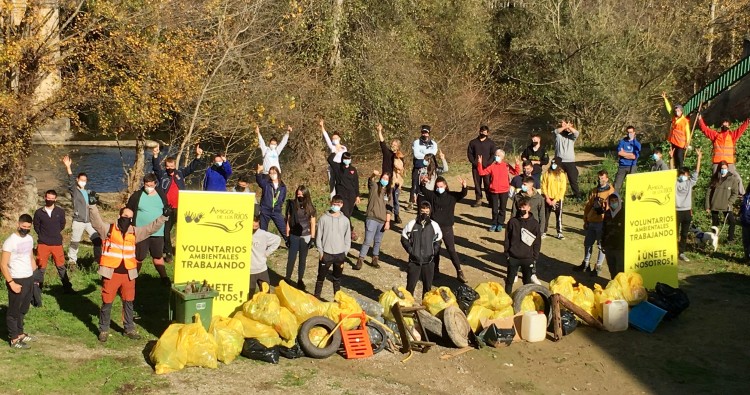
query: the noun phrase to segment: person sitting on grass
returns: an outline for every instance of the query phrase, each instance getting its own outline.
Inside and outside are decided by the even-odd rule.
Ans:
[[[28,349],[33,338],[24,332],[24,318],[28,311],[31,303],[34,284],[33,274],[37,267],[34,257],[34,239],[29,234],[31,230],[33,221],[31,215],[24,214],[19,217],[16,230],[3,242],[2,256],[0,260],[0,270],[5,280],[8,291],[8,307],[6,313],[6,320],[11,349]]]
[[[530,198],[527,196],[521,196],[515,201],[516,211],[516,215],[509,220],[504,243],[505,256],[508,266],[505,282],[505,292],[510,295],[519,269],[523,272],[523,284],[531,284],[534,276],[534,267],[538,259],[541,246],[541,232],[539,223],[533,216],[530,204]],[[533,177],[531,181],[533,185]]]

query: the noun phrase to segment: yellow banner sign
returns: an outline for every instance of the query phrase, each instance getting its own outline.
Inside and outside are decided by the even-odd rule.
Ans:
[[[625,215],[625,272],[638,272],[643,278],[645,287],[652,290],[658,281],[674,287],[678,286],[677,270],[678,250],[677,241],[675,196],[676,170],[654,172],[629,174],[626,183],[626,196],[623,196]]]
[[[201,282],[205,280],[220,294],[213,301],[213,315],[229,316],[238,306],[248,299],[255,193],[206,192],[200,191],[180,191],[176,224],[175,283],[183,283],[193,281]]]

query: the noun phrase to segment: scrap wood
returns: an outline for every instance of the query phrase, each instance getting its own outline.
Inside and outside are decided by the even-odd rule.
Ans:
[[[468,346],[463,348],[462,348],[452,353],[445,353],[439,358],[442,360],[447,360],[457,356],[465,353],[475,348]]]
[[[564,295],[557,294],[559,297],[559,303],[564,307],[580,318],[588,325],[601,330],[605,329],[602,323],[578,306],[563,296]]]

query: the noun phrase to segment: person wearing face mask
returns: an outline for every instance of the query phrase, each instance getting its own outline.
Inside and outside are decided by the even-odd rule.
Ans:
[[[486,169],[482,164],[484,158],[480,155],[477,159],[479,175],[481,176],[490,175],[490,186],[489,188],[492,213],[491,218],[491,224],[488,230],[491,232],[498,232],[502,231],[505,221],[505,216],[510,187],[509,184],[510,175],[515,175],[520,173],[520,163],[517,158],[515,168],[511,167],[511,165],[504,161],[505,153],[502,149],[496,149],[492,162]]]
[[[322,117],[319,121],[319,125],[321,129],[326,144],[333,156],[333,162],[337,164],[341,163],[343,154],[348,151],[347,147],[342,144],[341,140],[341,136],[338,132],[334,132],[329,136],[329,135],[325,128],[325,123]],[[330,194],[332,198],[336,194],[335,187],[335,181],[332,167],[329,166],[328,170]]]
[[[289,243],[289,238],[286,231],[287,226],[285,217],[282,213],[283,205],[286,199],[287,193],[287,188],[285,184],[281,179],[279,169],[275,167],[270,168],[267,175],[263,173],[263,166],[258,164],[256,170],[256,182],[261,189],[261,194],[259,206],[260,210],[260,228],[267,232],[270,221],[273,221],[283,239],[288,247]]]
[[[668,164],[663,161],[663,154],[662,149],[658,147],[654,149],[651,159],[655,161],[650,170],[653,171],[660,171],[669,170]],[[674,152],[671,149],[670,152]]]
[[[624,272],[625,215],[624,211],[623,202],[616,192],[608,196],[608,208],[604,216],[602,236],[602,245],[604,249],[607,264],[611,280],[619,273]]]
[[[227,181],[232,173],[232,168],[226,157],[222,154],[215,154],[213,164],[208,167],[204,178],[203,189],[205,191],[227,192]]]
[[[244,175],[243,175],[238,178],[236,185],[232,188],[232,192],[241,193],[252,193],[253,191],[250,186],[248,179],[248,177]]]
[[[736,168],[735,164],[735,160],[737,142],[747,129],[750,122],[750,118],[746,119],[737,129],[732,130],[730,121],[726,119],[722,121],[721,127],[718,131],[707,126],[700,113],[698,116],[698,125],[703,134],[711,141],[713,146],[712,153],[712,171],[716,171],[717,166],[721,161],[725,161],[728,165],[729,172],[734,174],[740,178],[740,190],[744,190],[741,177]]]
[[[598,276],[601,270],[605,257],[602,247],[602,234],[604,214],[608,208],[608,196],[615,192],[614,188],[610,185],[607,170],[600,170],[598,173],[598,186],[591,190],[584,208],[584,229],[586,233],[584,240],[584,258],[581,264],[573,270],[588,272],[593,276]],[[595,269],[590,269],[589,264],[592,254],[594,243],[598,243],[599,251]]]
[[[729,225],[727,242],[734,242],[736,221],[733,209],[735,201],[741,196],[740,187],[740,179],[734,174],[729,171],[728,165],[725,161],[721,161],[718,165],[716,170],[712,176],[705,201],[705,209],[711,216],[712,226],[722,227],[724,222]]]
[[[73,208],[71,230],[71,237],[68,252],[69,265],[71,270],[77,269],[77,263],[79,246],[85,231],[93,244],[94,262],[99,262],[101,253],[102,240],[90,222],[87,206],[93,201],[96,201],[96,192],[86,188],[87,184],[87,173],[80,172],[75,178],[71,169],[73,161],[67,154],[62,160],[70,179],[69,190],[73,204]]]
[[[483,157],[485,162],[481,164],[485,169],[493,162],[493,155],[497,148],[493,140],[489,138],[489,127],[483,124],[479,129],[479,136],[471,140],[467,149],[467,157],[472,166],[472,173],[475,195],[475,201],[471,207],[479,207],[482,202],[482,193],[483,189],[487,193],[488,201],[490,200],[490,193],[489,191],[490,179],[489,175],[485,176],[480,176],[478,170],[478,156]]]
[[[65,265],[65,257],[64,257],[62,232],[66,223],[64,210],[56,205],[57,194],[55,190],[49,190],[45,192],[45,205],[34,212],[33,220],[33,227],[38,236],[37,255],[37,265],[42,279],[46,270],[50,256],[52,257],[63,286],[64,293],[70,294],[74,293]]]
[[[517,192],[519,194],[523,184],[523,180],[527,177],[531,177],[535,179],[534,188],[540,189],[541,183],[537,181],[537,179],[533,177],[534,166],[532,162],[528,160],[523,160],[521,166],[522,172],[511,179],[510,184],[509,197],[513,198]]]
[[[299,257],[297,288],[303,290],[307,289],[303,281],[306,267],[306,261],[309,249],[315,248],[316,222],[317,212],[312,202],[309,189],[303,185],[299,185],[295,192],[295,199],[289,199],[286,208],[286,216],[287,230],[286,234],[290,241],[286,271],[286,279],[291,283],[295,264],[295,260]]]
[[[164,167],[161,166],[159,157],[160,149],[158,144],[152,149],[152,168],[157,178],[158,184],[161,190],[165,193],[168,206],[172,208],[172,214],[165,224],[164,235],[164,256],[165,262],[170,263],[174,254],[174,249],[171,236],[176,222],[176,215],[178,204],[179,190],[186,190],[185,178],[197,171],[203,164],[202,159],[203,151],[198,144],[195,148],[195,157],[188,166],[178,168],[175,157],[169,156],[164,159]]]
[[[413,295],[418,281],[422,280],[422,297],[431,290],[434,274],[435,258],[439,252],[442,236],[442,232],[438,224],[430,219],[432,207],[428,201],[422,201],[419,206],[419,213],[417,217],[407,223],[402,232],[401,243],[408,254],[407,277],[406,289]]]
[[[522,161],[530,161],[534,167],[531,175],[535,180],[534,188],[540,188],[540,184],[542,175],[542,167],[548,165],[549,161],[549,157],[545,148],[541,144],[541,137],[537,132],[531,135],[531,144],[522,152],[521,157]]]
[[[615,190],[618,194],[627,174],[633,174],[637,172],[637,162],[639,158],[641,150],[641,143],[637,140],[634,126],[627,126],[626,131],[627,135],[622,139],[620,141],[617,148],[618,162],[618,168],[614,186]]]
[[[336,192],[343,200],[342,212],[347,218],[351,218],[355,205],[360,204],[359,178],[357,170],[352,164],[352,154],[346,151],[342,156],[341,163],[335,163],[335,158],[334,154],[329,155],[328,160],[330,166],[333,172],[333,177],[335,181],[335,188]],[[351,234],[352,240],[356,240],[359,236],[352,230]]]
[[[257,213],[254,217],[253,228],[252,247],[251,251],[252,255],[249,284],[248,301],[259,287],[259,282],[264,282],[270,284],[270,279],[268,271],[267,260],[272,253],[277,250],[281,242],[281,238],[260,228],[260,224],[261,218]]]
[[[320,257],[314,295],[319,300],[321,297],[324,282],[331,268],[333,272],[332,279],[334,294],[340,290],[340,282],[346,260],[346,255],[349,251],[351,247],[351,224],[349,218],[344,215],[341,211],[344,204],[344,200],[340,195],[335,195],[331,200],[331,204],[329,210],[319,219],[316,231],[316,244]]]
[[[372,253],[373,254],[372,261],[369,265],[375,268],[379,268],[379,255],[382,238],[386,231],[390,229],[390,223],[392,215],[392,194],[390,182],[391,177],[389,173],[384,173],[374,170],[368,182],[369,194],[365,225],[365,238],[360,250],[357,262],[353,268],[356,270],[360,270],[365,262],[371,243],[373,248]]]
[[[430,138],[431,128],[429,125],[421,125],[420,130],[420,138],[414,141],[412,147],[413,157],[412,180],[412,187],[410,192],[409,205],[410,211],[417,200],[416,196],[419,190],[419,186],[421,175],[420,170],[429,166],[430,162],[425,160],[425,156],[429,154],[436,155],[438,154],[438,144]]]
[[[674,168],[678,169],[683,167],[684,159],[687,148],[690,146],[692,135],[690,121],[686,114],[683,113],[683,107],[677,104],[672,110],[672,106],[667,97],[666,92],[661,95],[664,101],[666,110],[671,116],[671,126],[666,138],[671,145],[673,152]]]
[[[427,164],[425,167],[419,170],[419,186],[423,186],[430,191],[434,191],[437,178],[443,175],[449,171],[448,164],[445,156],[442,151],[439,151],[438,156],[442,164],[438,165],[435,155],[431,154],[425,155],[423,162]],[[418,191],[419,192],[416,197],[416,203],[420,203],[424,198],[424,194]]]
[[[164,210],[168,205],[166,196],[158,186],[155,174],[150,173],[143,177],[144,187],[131,195],[127,202],[126,207],[133,212],[132,220],[135,227],[143,227],[162,216]],[[171,286],[171,281],[167,274],[163,255],[165,235],[165,227],[160,227],[147,238],[139,242],[136,246],[136,259],[139,272],[140,271],[142,263],[150,253],[155,268],[159,274],[162,284],[167,287]]]
[[[565,120],[562,120],[559,127],[553,130],[555,137],[555,157],[560,157],[562,162],[558,164],[566,174],[574,197],[579,197],[580,193],[578,183],[578,170],[576,166],[574,146],[575,142],[581,133],[575,128],[573,124]]]
[[[266,144],[260,132],[260,128],[256,124],[255,129],[257,135],[259,147],[263,158],[263,167],[267,171],[263,174],[267,174],[268,169],[275,167],[281,169],[279,161],[279,158],[281,154],[288,142],[289,136],[293,129],[291,125],[287,125],[287,130],[279,143],[276,137],[272,137],[269,141],[268,147]]]
[[[138,263],[136,259],[136,244],[148,239],[154,233],[161,229],[171,213],[171,208],[165,207],[162,215],[143,226],[136,226],[133,220],[134,212],[126,207],[122,208],[116,221],[111,224],[105,223],[102,219],[96,205],[89,205],[89,214],[94,228],[101,234],[106,235],[104,242],[103,252],[97,273],[102,277],[102,304],[99,316],[99,331],[98,340],[105,343],[109,336],[110,323],[112,305],[117,295],[121,297],[123,309],[124,336],[136,341],[142,337],[136,331],[134,317],[135,281],[138,276]]]
[[[429,191],[423,184],[421,187],[421,192],[425,197],[425,201],[429,202],[432,206],[431,215],[431,219],[437,223],[440,227],[444,244],[453,265],[456,271],[456,276],[459,281],[463,283],[467,282],[466,278],[461,268],[460,260],[455,248],[455,239],[453,226],[455,222],[455,204],[467,196],[467,181],[459,177],[458,180],[462,186],[461,191],[449,191],[447,181],[442,177],[437,177],[435,191]],[[439,266],[440,258],[440,254],[435,255],[435,278],[440,272]]]
[[[702,157],[702,153],[701,149],[696,149],[697,159],[696,169],[691,175],[689,169],[685,167],[679,170],[675,192],[676,214],[677,225],[679,237],[678,249],[679,253],[679,259],[687,262],[689,260],[685,254],[687,245],[687,240],[691,222],[692,222],[692,195],[694,186],[697,184],[700,170],[700,165]]]
[[[542,184],[541,191],[545,201],[545,220],[542,226],[542,235],[546,233],[551,215],[554,211],[556,218],[555,226],[557,234],[556,238],[561,240],[565,238],[562,232],[562,224],[563,202],[567,187],[567,176],[560,166],[561,158],[554,157],[549,168],[542,178]]]
[[[401,141],[398,139],[393,139],[389,147],[385,142],[382,125],[379,123],[376,125],[382,156],[381,174],[387,173],[392,175],[391,180],[391,193],[394,221],[396,224],[400,224],[401,220],[399,214],[400,209],[399,202],[400,191],[404,181],[403,175],[404,173],[404,166],[403,161],[404,155],[401,151]]]
[[[8,300],[6,314],[6,319],[8,334],[10,341],[10,347],[16,349],[29,349],[29,343],[35,340],[24,332],[24,319],[29,310],[31,302],[34,283],[33,274],[37,267],[34,257],[34,240],[30,233],[32,226],[32,216],[23,213],[19,218],[16,230],[4,241],[0,261],[0,270],[4,278],[8,292]]]
[[[514,204],[515,215],[509,220],[504,245],[504,253],[508,267],[505,282],[505,290],[508,295],[512,294],[512,289],[517,277],[519,267],[522,272],[524,284],[541,283],[536,279],[535,268],[541,246],[541,232],[539,222],[533,215],[528,196],[521,196]]]

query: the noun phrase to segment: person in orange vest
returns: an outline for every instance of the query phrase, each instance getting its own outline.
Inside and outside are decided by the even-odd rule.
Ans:
[[[728,170],[740,178],[740,190],[743,190],[741,177],[736,168],[735,163],[736,143],[746,130],[750,122],[750,118],[746,120],[735,130],[731,130],[729,120],[723,120],[721,126],[720,130],[716,131],[706,125],[701,115],[702,114],[698,114],[698,125],[705,136],[712,141],[713,147],[712,162],[713,164],[712,169],[715,173],[719,162],[725,161],[728,165]]]
[[[99,331],[98,340],[105,343],[109,336],[110,317],[113,302],[119,292],[123,306],[124,336],[134,340],[140,339],[140,335],[136,331],[134,321],[135,280],[138,275],[138,266],[135,253],[136,243],[148,239],[153,233],[157,232],[168,219],[171,213],[171,208],[165,206],[163,215],[146,225],[137,227],[132,223],[133,211],[127,207],[120,209],[119,216],[116,222],[112,224],[108,224],[103,221],[96,206],[91,204],[89,210],[91,224],[100,235],[106,235],[103,245],[102,255],[99,265],[98,274],[102,276],[102,305],[99,318]]]
[[[674,159],[674,168],[679,169],[683,168],[685,153],[691,142],[691,134],[690,120],[683,112],[683,107],[677,104],[673,109],[664,91],[661,96],[664,100],[665,106],[667,111],[672,117],[670,129],[667,135],[667,140],[671,145],[674,152],[673,161]]]

